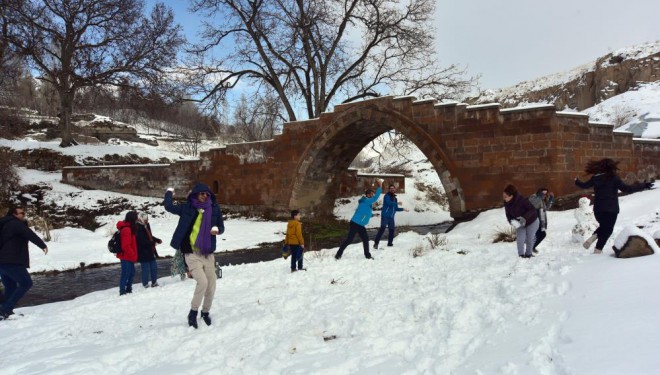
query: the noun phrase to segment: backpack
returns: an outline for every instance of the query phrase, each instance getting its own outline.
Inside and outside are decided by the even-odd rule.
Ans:
[[[283,243],[282,252],[282,256],[285,260],[286,259],[290,256],[291,253],[289,245],[285,242]]]
[[[122,252],[121,241],[121,235],[119,230],[117,230],[113,235],[109,241],[107,246],[109,251],[116,254]]]

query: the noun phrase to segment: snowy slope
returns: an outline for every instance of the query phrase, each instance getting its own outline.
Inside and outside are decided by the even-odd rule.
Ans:
[[[649,83],[641,83],[636,90],[623,93],[606,100],[582,112],[589,115],[591,121],[605,122],[615,124],[619,119],[625,122],[618,130],[632,132],[635,137],[650,138],[660,138],[660,81]]]
[[[214,324],[194,330],[185,321],[195,283],[166,277],[158,281],[163,287],[148,289],[136,288],[132,295],[119,297],[116,288],[83,296],[72,301],[15,309],[22,315],[0,323],[3,353],[0,359],[3,374],[183,374],[503,374],[656,374],[660,364],[657,348],[660,340],[660,304],[655,297],[660,280],[658,255],[624,260],[612,258],[611,241],[603,255],[593,255],[570,240],[570,228],[575,224],[572,211],[550,212],[548,237],[540,247],[540,255],[529,260],[517,258],[514,243],[489,243],[497,227],[506,225],[503,208],[481,213],[475,220],[458,225],[447,237],[447,245],[414,258],[410,250],[429,242],[424,236],[408,232],[397,236],[394,248],[374,252],[375,261],[364,260],[359,244],[349,246],[340,262],[332,258],[336,248],[304,255],[307,272],[289,273],[287,260],[224,267],[211,314]],[[614,235],[626,224],[640,225],[647,234],[660,229],[660,206],[660,189],[621,197],[621,212]],[[248,227],[230,230],[244,239],[261,230],[261,223],[253,223]],[[53,255],[31,254],[34,260]]]
[[[595,62],[584,64],[568,71],[553,74],[522,82],[510,87],[492,90],[485,90],[479,94],[479,103],[487,103],[496,101],[497,98],[521,98],[530,92],[543,90],[552,87],[557,86],[584,76],[588,72],[594,71],[596,68],[605,68],[609,65],[609,61],[603,61],[599,67],[597,67]],[[654,54],[660,52],[660,41],[657,41],[619,49],[612,52],[611,56],[617,56],[624,59],[632,59],[639,60]],[[527,103],[521,103],[520,106],[525,106]]]

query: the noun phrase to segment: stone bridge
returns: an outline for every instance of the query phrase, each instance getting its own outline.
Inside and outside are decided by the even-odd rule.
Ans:
[[[421,150],[434,167],[448,196],[451,216],[460,218],[481,210],[501,205],[502,188],[508,183],[514,183],[523,193],[530,194],[545,185],[561,197],[579,193],[572,180],[582,172],[587,161],[608,157],[621,161],[622,176],[630,178],[656,178],[660,173],[660,141],[635,139],[630,132],[616,132],[610,124],[590,123],[587,115],[556,111],[552,105],[501,110],[499,104],[472,106],[461,104],[439,104],[434,100],[417,100],[413,97],[383,97],[366,101],[337,105],[333,112],[324,113],[317,119],[285,123],[282,133],[271,140],[251,143],[233,144],[203,152],[197,162],[175,163],[160,171],[157,177],[149,179],[137,167],[134,178],[142,178],[147,190],[136,193],[160,196],[167,185],[174,185],[187,189],[194,180],[205,182],[216,192],[220,203],[252,212],[281,215],[290,209],[301,209],[312,216],[332,214],[340,180],[357,154],[372,140],[385,132],[393,129],[403,134]],[[85,174],[82,168],[66,167],[63,171],[63,180],[74,185],[120,191],[126,190],[114,189],[107,178],[103,184],[93,183],[95,172]]]

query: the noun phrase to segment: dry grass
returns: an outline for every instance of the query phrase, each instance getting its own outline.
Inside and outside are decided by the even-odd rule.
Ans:
[[[413,258],[420,257],[426,254],[427,253],[427,249],[426,248],[423,244],[419,244],[410,249],[410,253]]]
[[[511,226],[504,227],[506,228],[497,227],[494,235],[493,235],[492,243],[505,242],[512,242],[516,241],[516,229]]]
[[[437,234],[430,234],[430,236],[425,238],[428,240],[430,248],[433,249],[437,249],[446,246],[448,243],[448,239],[444,235],[435,233]]]

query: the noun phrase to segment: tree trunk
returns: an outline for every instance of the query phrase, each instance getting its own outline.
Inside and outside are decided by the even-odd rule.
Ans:
[[[73,103],[73,93],[65,91],[59,93],[60,99],[60,107],[59,118],[60,116],[59,124],[61,136],[61,140],[60,147],[66,147],[73,146],[78,144],[73,137],[71,129],[71,119]]]

